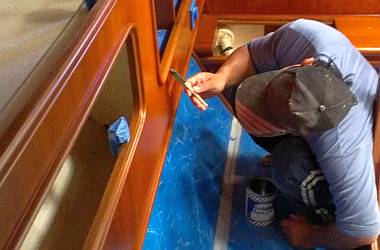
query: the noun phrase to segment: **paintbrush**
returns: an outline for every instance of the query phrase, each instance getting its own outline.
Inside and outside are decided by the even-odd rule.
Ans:
[[[202,97],[197,93],[196,93],[191,85],[192,84],[187,83],[181,75],[174,69],[170,69],[170,72],[177,81],[183,85],[183,87],[187,89],[191,94],[193,96],[202,104],[206,107],[208,107],[208,105]]]

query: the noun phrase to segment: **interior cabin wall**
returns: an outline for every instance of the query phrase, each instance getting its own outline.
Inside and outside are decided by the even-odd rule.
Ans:
[[[68,230],[77,244],[72,247],[48,247],[52,249],[73,249],[80,245],[87,249],[141,248],[146,232],[148,221],[172,129],[172,124],[182,88],[168,73],[170,68],[174,68],[181,74],[185,73],[194,45],[198,22],[191,26],[190,9],[196,3],[201,14],[204,0],[181,0],[176,11],[176,21],[171,29],[166,48],[160,60],[157,45],[157,30],[153,1],[123,0],[98,0],[75,33],[79,35],[63,48],[59,50],[64,56],[49,65],[50,73],[40,82],[39,95],[27,100],[36,104],[22,109],[21,114],[24,119],[17,120],[18,124],[0,145],[0,152],[7,152],[0,155],[0,249],[18,249],[31,227],[45,198],[49,196],[50,188],[58,175],[58,185],[68,190],[77,186],[69,178],[75,179],[75,174],[66,169],[74,169],[85,179],[91,179],[93,174],[103,183],[93,190],[91,186],[85,191],[97,196],[88,195],[92,201],[83,227],[72,223]],[[112,101],[127,105],[128,97],[119,98],[113,94],[121,92],[118,88],[109,91],[102,86],[108,85],[105,81],[120,50],[129,39],[132,45],[130,66],[134,69],[133,80],[136,84],[133,89],[133,110],[124,107],[116,108],[98,95],[102,90],[114,97]],[[126,116],[132,111],[131,128],[132,134],[130,143],[121,149],[117,158],[113,160],[109,158],[109,147],[105,136],[106,126],[109,122],[110,111],[124,110]],[[73,216],[80,217],[75,206],[80,206],[82,200],[79,194],[77,202],[71,202],[74,206],[68,209]],[[60,215],[59,207],[53,216],[60,223],[74,221]],[[69,234],[57,229],[50,241],[56,241],[55,236],[65,237]],[[104,165],[98,173],[94,164]],[[56,200],[52,206],[60,207],[60,201]],[[86,142],[93,139],[91,147],[87,147]],[[73,164],[72,159],[77,157],[81,159]],[[86,186],[87,181],[79,181],[80,185]],[[102,156],[101,161],[91,154]],[[104,107],[99,108],[97,103],[103,103]]]
[[[34,95],[40,86],[40,82],[50,73],[51,67],[62,54],[61,54],[67,47],[72,38],[76,36],[76,31],[87,15],[89,11],[85,8],[82,0],[68,0],[64,1],[38,0],[33,1],[21,0],[16,1],[8,0],[0,0],[0,20],[2,24],[2,28],[0,32],[0,74],[1,78],[0,85],[0,137],[10,128],[10,126],[20,111],[27,103],[30,107],[35,102],[30,97]]]
[[[222,23],[217,26],[217,30],[226,29],[232,32],[234,38],[231,43],[231,52],[241,46],[242,46],[252,39],[260,37],[265,35],[265,25],[261,24],[243,24],[237,23],[239,24],[227,23]],[[219,43],[215,42],[215,44],[212,49],[213,51],[213,56],[224,56],[223,50]],[[216,34],[214,40],[218,40],[217,39],[218,35]],[[219,31],[214,31],[217,33]]]
[[[309,1],[299,0],[240,0],[236,1],[224,0],[207,0],[205,3],[205,9],[204,13],[209,14],[265,14],[288,15],[298,14],[305,15],[318,15],[341,14],[380,14],[380,2],[377,0],[352,0],[348,2],[345,0],[336,0],[332,1],[328,0],[311,0]]]
[[[132,79],[128,60],[129,56],[126,49],[122,49],[119,54],[98,96],[94,106],[70,152],[66,158],[58,175],[48,193],[22,245],[21,250],[46,249],[82,249],[100,202],[116,161],[116,156],[111,154],[107,136],[108,126],[121,116],[131,120],[133,105]]]

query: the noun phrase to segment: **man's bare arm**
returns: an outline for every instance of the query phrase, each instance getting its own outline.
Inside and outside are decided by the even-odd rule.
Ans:
[[[236,85],[251,75],[255,74],[255,70],[252,64],[249,52],[246,46],[242,46],[237,49],[230,55],[226,61],[218,70],[216,74],[223,76],[226,80],[227,84],[226,87],[228,87]]]
[[[215,74],[207,72],[201,72],[189,78],[185,83],[191,85],[194,91],[204,98],[209,98],[216,95],[220,93],[227,87],[239,84],[242,81],[255,73],[255,71],[251,61],[248,49],[244,45],[233,52]],[[185,91],[195,106],[204,111],[207,107],[198,101],[189,91],[185,89]]]

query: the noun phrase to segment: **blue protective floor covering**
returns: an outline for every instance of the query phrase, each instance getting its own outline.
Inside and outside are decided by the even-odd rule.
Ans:
[[[178,109],[171,139],[152,214],[145,242],[144,249],[170,249],[211,249],[212,247],[222,182],[224,165],[226,158],[227,143],[229,134],[231,116],[216,97],[208,101],[210,108],[204,112],[197,111],[186,96],[182,96]]]
[[[294,249],[288,245],[278,226],[274,225],[267,227],[258,227],[254,226],[247,221],[245,217],[245,186],[243,181],[234,185],[233,199],[232,202],[231,222],[229,236],[228,249],[233,250],[240,250],[257,249],[259,250]],[[259,165],[258,161],[265,153],[265,151],[255,144],[246,132],[243,131],[241,136],[239,152],[236,163],[235,176],[239,176],[243,178],[248,178],[254,176],[270,176],[268,169]]]
[[[177,113],[164,167],[144,244],[144,250],[205,249],[213,249],[219,208],[219,204],[222,192],[224,169],[226,162],[227,153],[232,117],[218,98],[208,99],[209,107],[206,112],[199,112],[184,94],[181,98]],[[244,208],[245,194],[243,182],[238,182],[234,187],[231,215],[231,222],[229,226],[229,238],[224,249],[239,250],[255,249],[259,250],[270,249],[292,249],[287,243],[283,236],[275,225],[263,228],[256,227],[248,223],[244,215]],[[266,174],[266,169],[257,165],[258,160],[265,152],[254,143],[244,131],[240,140],[240,148],[237,158],[235,176],[245,177]],[[188,76],[200,71],[193,59],[190,64]]]

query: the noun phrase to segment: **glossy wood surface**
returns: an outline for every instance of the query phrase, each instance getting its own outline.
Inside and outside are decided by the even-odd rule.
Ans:
[[[221,15],[213,14],[203,14],[200,20],[201,23],[195,46],[195,50],[201,61],[209,71],[214,72],[224,61],[226,57],[220,56],[213,56],[213,47],[215,43],[215,34],[219,24],[260,24],[265,25],[265,31],[273,31],[269,30],[282,25],[288,22],[301,18],[305,18],[318,20],[330,25],[333,25],[334,21],[334,16],[324,15],[277,15],[243,14],[239,15],[235,14],[225,14]]]
[[[178,16],[174,25],[171,30],[171,34],[169,39],[166,45],[165,52],[161,60],[160,65],[160,78],[161,82],[166,82],[168,77],[170,68],[171,68],[173,59],[177,49],[181,49],[177,46],[181,46],[183,37],[182,36],[182,32],[184,28],[189,29],[190,22],[189,11],[192,0],[182,0],[181,6],[178,11]]]
[[[132,163],[133,169],[131,168],[127,176],[114,217],[113,218],[111,227],[105,242],[104,248],[108,249],[112,249],[116,246],[132,246],[132,249],[141,249],[146,231],[148,222],[159,180],[164,160],[165,153],[169,142],[172,126],[172,124],[182,88],[170,77],[166,76],[167,80],[163,86],[167,95],[165,112],[160,115],[155,114],[151,114],[151,123],[145,126],[141,134],[140,142],[146,142],[137,148]],[[172,62],[170,67],[177,69],[178,72],[184,75],[193,49],[197,29],[191,30],[190,25],[190,21],[188,8],[185,8],[186,17],[179,17],[181,39],[174,43],[168,44],[165,53],[170,52],[173,46],[176,48],[172,56]],[[152,138],[160,136],[160,144],[157,149],[159,152],[152,151]],[[148,94],[150,105],[159,108],[159,103]],[[196,2],[201,11],[204,1],[201,0]],[[161,76],[167,74],[163,70],[161,61]],[[189,1],[182,1],[188,7]],[[173,26],[173,30],[178,29]],[[181,6],[179,12],[181,14]]]
[[[218,16],[216,15],[202,15],[200,19],[200,24],[201,22],[202,26],[200,26],[199,31],[197,35],[195,46],[195,51],[200,58],[209,57],[213,55],[212,48],[214,45],[215,33],[217,29],[218,21]]]
[[[64,52],[65,56],[53,66],[37,95],[34,96],[33,104],[24,109],[13,126],[14,131],[2,137],[0,164],[0,249],[14,249],[19,247],[65,158],[72,147],[87,117],[122,46],[130,38],[133,48],[130,52],[134,59],[130,62],[135,69],[134,82],[134,107],[130,130],[134,132],[129,144],[122,147],[97,213],[89,232],[84,248],[89,249],[141,249],[143,243],[171,132],[172,124],[182,88],[168,74],[170,68],[175,68],[184,76],[192,52],[197,28],[191,31],[189,12],[190,0],[183,0],[173,25],[167,46],[161,61],[158,53],[156,32],[157,28],[155,5],[163,6],[170,2],[165,0],[151,1],[123,0],[99,0],[78,32],[81,36]],[[237,11],[234,18],[241,22],[249,22],[253,16],[240,14],[271,4],[282,11],[287,11],[292,5],[282,3],[237,1],[225,3],[221,1],[208,0],[208,12],[221,11]],[[259,22],[281,23],[287,18],[283,16],[269,20],[267,16],[257,15]],[[347,11],[347,5],[332,4],[326,11]],[[379,147],[374,148],[375,165],[379,166],[380,158]],[[156,15],[166,25],[170,25],[172,17],[164,21],[161,13]],[[210,33],[202,42],[205,49],[212,37]],[[368,7],[366,1],[356,10],[363,12]],[[312,6],[316,7],[312,14],[318,14],[319,4],[312,2]],[[201,12],[205,0],[198,0],[197,4]],[[371,11],[375,11],[380,4],[372,2]],[[380,137],[377,133],[375,137],[376,146]],[[210,59],[219,63],[223,58]],[[288,14],[302,10],[292,9]],[[376,126],[380,128],[380,121],[376,120]],[[174,13],[174,9],[169,9],[170,13]]]
[[[380,16],[339,16],[335,18],[335,24],[336,28],[342,32],[348,37],[355,47],[364,53],[369,54],[380,54]]]
[[[238,24],[264,24],[266,30],[270,31],[270,27],[275,27],[300,18],[306,18],[320,21],[335,27],[347,36],[358,49],[374,67],[380,67],[380,19],[380,15],[363,16],[359,15],[354,16],[348,15],[254,15],[248,14],[238,15],[234,14],[222,15],[212,15],[204,14],[201,18],[201,23],[196,42],[195,51],[199,56],[202,63],[211,71],[215,71],[224,61],[226,57],[213,56],[213,49],[216,29],[220,23],[227,24],[231,23]]]
[[[312,0],[308,1],[300,0],[242,0],[238,1],[220,0],[207,0],[205,7],[205,13],[212,14],[280,14],[291,15],[295,14],[308,15],[327,15],[350,14],[380,14],[380,2],[377,0],[352,0],[348,1],[342,0],[336,0],[332,1],[328,0]]]
[[[166,79],[168,69],[174,66],[181,74],[185,73],[195,39],[196,29],[191,30],[188,7],[191,1],[183,1],[173,35],[163,56],[164,60],[160,64],[157,45],[155,11],[153,1],[119,0],[103,0],[97,2],[79,33],[83,34],[65,54],[65,58],[56,64],[36,101],[36,105],[25,110],[17,132],[5,138],[9,141],[0,159],[0,248],[14,249],[20,245],[39,207],[56,176],[62,163],[76,139],[120,49],[128,38],[132,40],[134,57],[133,64],[136,70],[134,104],[131,128],[134,132],[130,143],[121,150],[85,245],[87,249],[106,249],[127,248],[138,249],[142,246],[170,135],[176,107],[181,89],[180,85],[174,84],[171,78],[167,81],[160,81],[161,77]],[[203,0],[198,0],[200,10],[203,5]]]
[[[28,228],[41,201],[58,171],[59,167],[78,133],[82,125],[106,74],[109,66],[116,52],[115,47],[119,45],[122,38],[130,28],[124,20],[125,25],[117,32],[103,28],[101,20],[107,16],[115,1],[104,1],[99,9],[94,9],[87,25],[83,30],[84,34],[73,49],[69,52],[66,60],[61,62],[55,71],[55,75],[51,78],[47,88],[35,107],[29,114],[21,129],[22,133],[16,135],[8,151],[8,155],[2,155],[1,167],[8,170],[6,175],[2,176],[0,194],[1,213],[0,218],[0,242],[2,247],[13,248],[17,246]],[[92,39],[98,31],[101,35],[97,35],[98,43],[93,43]],[[124,21],[120,15],[113,21],[116,23]]]
[[[157,24],[157,28],[160,29],[171,29],[175,21],[175,9],[173,4],[173,0],[155,0],[155,9]]]

